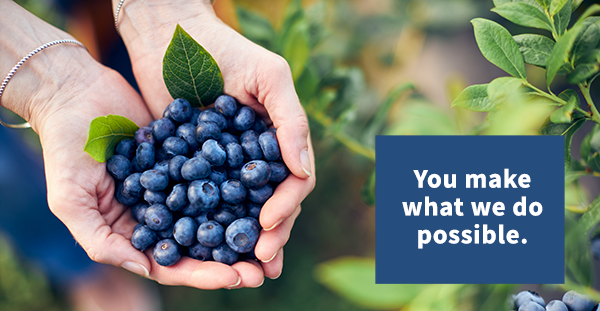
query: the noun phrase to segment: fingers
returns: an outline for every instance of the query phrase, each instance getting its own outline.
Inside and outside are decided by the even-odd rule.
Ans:
[[[273,195],[264,205],[261,210],[260,219],[261,226],[267,231],[271,230],[293,214],[296,209],[307,195],[311,192],[314,186],[314,177],[307,179],[301,179],[293,175],[289,175],[285,181],[278,185]]]
[[[239,288],[248,287],[254,288],[259,287],[264,283],[264,275],[263,270],[260,264],[253,260],[246,261],[240,261],[231,266],[241,277],[241,281],[239,285],[229,289],[235,289]]]
[[[283,248],[280,248],[277,253],[275,257],[270,261],[266,263],[264,262],[263,261],[262,266],[265,276],[271,278],[271,279],[275,279],[279,278],[282,272],[283,266]]]
[[[299,178],[309,178],[313,172],[313,158],[308,146],[309,136],[308,120],[295,91],[290,69],[286,61],[281,57],[268,54],[265,62],[261,62],[261,67],[256,74],[257,84],[257,100],[264,104],[277,131],[277,136],[280,146],[283,159],[292,173]]]
[[[301,207],[298,205],[291,217],[287,218],[279,225],[275,228],[269,231],[262,231],[256,246],[255,249],[255,256],[264,263],[270,262],[281,248],[286,244],[290,236],[291,230],[297,217],[301,211]]]

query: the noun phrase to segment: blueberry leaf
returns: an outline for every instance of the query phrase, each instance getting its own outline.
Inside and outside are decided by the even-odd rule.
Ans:
[[[567,31],[564,35],[559,38],[554,47],[550,56],[547,61],[546,66],[547,69],[546,74],[547,86],[549,87],[556,75],[559,71],[565,64],[569,63],[569,56],[576,38],[583,28],[583,25],[577,23],[574,27]]]
[[[488,84],[481,84],[479,85],[472,85],[464,89],[451,104],[452,107],[457,106],[465,108],[474,111],[483,112],[487,112],[491,110],[495,107],[495,104],[490,101],[488,95],[487,90]]]
[[[309,37],[308,33],[309,29],[309,23],[305,20],[300,20],[291,27],[288,35],[284,38],[282,51],[282,55],[289,63],[294,82],[301,75],[305,68],[310,54]]]
[[[539,133],[542,135],[558,135],[565,136],[565,171],[568,169],[571,163],[571,146],[572,138],[576,131],[585,123],[586,119],[582,118],[574,119],[571,123],[561,123],[555,124],[548,121],[540,128]]]
[[[207,51],[177,24],[171,43],[170,43],[163,59],[163,78],[169,92],[173,98],[183,98],[189,101],[192,106],[206,106],[214,102],[217,97],[223,93],[223,88],[224,84],[222,75],[217,63]]]
[[[476,18],[471,21],[474,28],[476,40],[479,48],[486,59],[511,75],[515,77],[526,79],[527,78],[523,57],[516,42],[508,31],[504,27],[493,21],[481,18]]]
[[[600,220],[600,195],[594,199],[585,212],[579,221],[579,222],[584,230],[586,232],[592,229]],[[600,159],[600,154],[596,153],[595,156]]]
[[[540,10],[533,6],[525,3],[511,2],[512,3],[507,3],[492,9],[492,11],[498,14],[512,22],[518,25],[548,30],[551,31],[550,21],[548,19]]]
[[[554,17],[554,22],[555,28],[558,34],[559,35],[563,35],[566,30],[571,19],[572,10],[571,9],[571,3],[570,1],[566,3],[566,4]]]
[[[582,24],[584,28],[579,36],[575,40],[571,54],[572,64],[578,64],[578,61],[588,54],[589,51],[595,48],[598,44],[600,40],[600,17],[592,16],[594,17],[589,17],[582,21],[581,25]]]
[[[557,13],[564,7],[567,2],[572,1],[570,0],[552,0],[550,1],[549,12],[551,16],[553,16]]]
[[[87,153],[98,162],[104,162],[111,157],[114,153],[115,146],[123,139],[128,138],[133,138],[135,133],[139,127],[132,121],[123,116],[113,115],[108,115],[95,118],[90,124],[88,139],[84,148]]]
[[[513,37],[519,47],[519,49],[523,56],[525,63],[537,66],[544,67],[550,55],[555,44],[556,43],[547,37],[542,35],[532,34],[521,34]]]

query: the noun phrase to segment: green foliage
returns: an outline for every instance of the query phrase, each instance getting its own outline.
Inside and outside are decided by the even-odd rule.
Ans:
[[[173,98],[183,98],[189,101],[192,106],[206,106],[212,104],[217,97],[223,93],[223,78],[217,63],[208,52],[177,24],[172,40],[167,49],[163,61],[163,77],[166,87]]]
[[[542,35],[532,34],[521,34],[513,37],[519,47],[519,49],[523,56],[525,63],[541,67],[545,67],[548,59],[554,47],[555,43],[552,39]]]
[[[537,8],[529,4],[517,2],[510,2],[494,8],[492,11],[514,23],[523,26],[544,29],[550,31],[552,28],[551,23],[547,16]]]
[[[460,93],[458,97],[453,101],[451,105],[452,107],[456,106],[465,108],[473,111],[482,112],[488,112],[492,110],[495,106],[495,104],[491,102],[488,96],[487,90],[488,88],[488,84],[481,84],[479,85],[473,85],[468,87]]]
[[[99,162],[104,162],[110,158],[114,153],[115,146],[123,139],[128,138],[133,138],[135,133],[139,127],[130,120],[124,117],[116,115],[106,115],[108,116],[98,117],[91,122],[87,141],[84,150],[93,158]]]

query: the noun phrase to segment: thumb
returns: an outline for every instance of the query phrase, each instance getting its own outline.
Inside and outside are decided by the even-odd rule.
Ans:
[[[309,127],[307,118],[296,94],[290,68],[286,61],[282,57],[276,56],[264,67],[265,72],[258,75],[258,97],[259,102],[263,103],[277,131],[277,137],[279,142],[283,160],[294,175],[300,178],[308,178],[313,174],[312,169],[313,166],[308,146],[309,134]]]

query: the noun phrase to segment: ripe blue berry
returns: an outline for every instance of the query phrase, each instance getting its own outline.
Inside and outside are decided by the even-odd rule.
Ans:
[[[132,173],[132,167],[131,163],[128,158],[120,154],[116,154],[108,159],[107,164],[107,170],[115,179],[119,180],[123,180]]]
[[[256,220],[249,218],[242,218],[236,220],[228,226],[225,235],[228,246],[233,250],[238,253],[245,253],[249,252],[253,250],[259,236],[260,228],[256,224]]]
[[[226,170],[222,167],[218,166],[213,166],[209,175],[209,179],[215,183],[217,185],[219,185],[227,180],[227,174]]]
[[[168,170],[169,178],[174,181],[176,182],[180,182],[184,181],[184,179],[181,175],[181,169],[183,165],[188,159],[187,157],[181,155],[177,155],[170,160],[168,166]]]
[[[239,180],[231,179],[224,182],[220,185],[221,199],[227,203],[236,204],[243,202],[245,200],[247,193],[246,189]]]
[[[138,202],[140,198],[140,196],[127,193],[124,192],[123,183],[117,183],[117,188],[115,192],[115,198],[116,198],[118,202],[122,203],[123,205],[127,205],[129,206],[134,204]]]
[[[254,203],[259,204],[263,204],[271,197],[273,193],[273,189],[271,185],[267,184],[262,187],[257,189],[248,189],[248,193],[247,196],[248,200]]]
[[[162,160],[162,161],[155,163],[152,169],[155,170],[168,174],[168,167],[169,161],[165,160]]]
[[[206,212],[202,212],[194,218],[198,225],[202,225],[201,224],[206,222],[210,220],[212,220],[212,218],[208,216],[212,215],[212,213]]]
[[[248,130],[243,133],[240,137],[241,145],[245,159],[248,160],[258,160],[263,158],[262,150],[258,141],[258,134],[252,130]]]
[[[144,193],[144,199],[147,203],[151,205],[158,204],[164,204],[166,200],[166,196],[167,197],[165,193],[161,191],[156,191],[146,190]]]
[[[239,143],[239,141],[237,137],[227,132],[223,132],[222,135],[221,140],[220,138],[219,142],[222,146],[226,146],[228,143],[232,143],[232,142],[240,144]]]
[[[289,170],[287,168],[284,163],[278,162],[268,162],[269,166],[271,170],[271,175],[269,181],[275,183],[279,183],[286,179],[289,174]]]
[[[224,227],[225,227],[229,226],[232,222],[236,220],[236,216],[231,213],[230,211],[222,209],[213,214],[213,219],[218,222]]]
[[[176,99],[166,108],[169,112],[169,116],[173,121],[181,123],[187,122],[191,119],[192,115],[192,108],[190,104],[187,100],[180,98]]]
[[[594,308],[595,304],[590,298],[584,295],[571,290],[565,293],[562,299],[563,303],[567,306],[570,311],[590,311]]]
[[[174,230],[174,223],[173,223],[165,230],[161,231],[157,231],[157,235],[159,239],[159,240],[166,239],[172,239],[174,238],[173,234]]]
[[[158,240],[156,233],[145,225],[140,226],[136,226],[132,235],[131,240],[132,245],[138,250],[143,251],[149,248],[153,244]]]
[[[128,158],[130,161],[135,156],[135,152],[136,148],[134,141],[131,139],[124,139],[119,142],[115,148],[115,154],[119,154],[124,156]]]
[[[163,143],[162,148],[166,155],[171,158],[177,155],[187,155],[189,151],[188,143],[182,139],[177,137],[167,137]]]
[[[135,159],[137,164],[141,170],[146,170],[152,168],[155,162],[155,149],[153,145],[149,143],[143,142],[137,146]]]
[[[262,118],[258,117],[257,117],[253,126],[252,129],[253,130],[258,133],[262,133],[266,131],[267,131],[267,126],[265,122]]]
[[[198,242],[196,242],[196,243],[189,247],[189,256],[192,258],[203,261],[208,261],[212,259],[212,249],[211,247],[207,247],[203,245]]]
[[[194,150],[198,149],[200,145],[196,139],[195,131],[196,129],[196,125],[189,123],[184,123],[177,128],[176,132],[176,136],[182,139],[188,144],[189,148],[189,150]]]
[[[195,130],[195,135],[198,143],[200,144],[204,143],[207,139],[221,140],[221,131],[218,125],[214,122],[199,121],[197,126]]]
[[[202,111],[198,108],[193,108],[192,111],[192,115],[190,119],[189,123],[193,124],[195,127],[198,123],[198,118]]]
[[[246,205],[247,213],[248,216],[257,219],[259,219],[260,215],[261,207],[262,209],[262,204],[257,204],[250,202],[249,201]]]
[[[183,217],[178,220],[175,224],[173,234],[174,238],[180,245],[185,246],[190,246],[196,241],[196,237],[198,226],[195,220],[189,217]]]
[[[226,129],[227,125],[226,118],[220,113],[213,109],[209,109],[202,112],[199,117],[198,122],[212,122],[216,123],[219,128],[220,131],[224,131]]]
[[[209,162],[204,158],[200,156],[201,157],[195,157],[188,160],[182,165],[181,172],[181,176],[186,180],[196,180],[201,178],[205,178],[209,176],[211,170],[211,166]]]
[[[236,113],[233,119],[233,125],[237,130],[241,131],[245,131],[250,129],[254,125],[255,119],[255,111],[251,108],[246,106],[242,106]]]
[[[197,239],[199,243],[205,246],[210,247],[215,247],[222,243],[224,239],[224,231],[223,226],[214,220],[211,220],[201,224],[198,228],[197,233]]]
[[[216,166],[220,166],[224,164],[227,158],[226,152],[223,146],[222,146],[216,141],[212,139],[208,139],[203,143],[202,148],[202,155],[211,165]]]
[[[526,303],[527,302],[532,301],[540,305],[541,306],[545,306],[545,302],[544,299],[535,292],[529,291],[521,291],[515,296],[514,297],[514,308],[517,309],[522,305]]]
[[[281,158],[281,154],[277,138],[274,133],[268,131],[261,133],[258,139],[259,144],[263,153],[263,155],[266,161],[273,161],[277,160]]]
[[[220,195],[218,186],[213,182],[209,180],[196,180],[191,182],[188,188],[188,198],[191,204],[199,208],[203,211],[214,210],[218,204],[220,199]]]
[[[567,307],[562,301],[558,300],[551,300],[546,306],[546,311],[569,311]]]
[[[156,170],[149,170],[142,173],[140,178],[140,182],[143,187],[149,190],[154,191],[160,191],[164,190],[168,186],[169,180],[168,175],[164,172]]]
[[[165,140],[167,138],[174,135],[175,131],[175,126],[173,122],[168,118],[162,118],[157,120],[156,120],[154,124],[153,123],[152,132],[153,136],[156,141],[161,142]]]
[[[236,218],[242,218],[246,216],[246,208],[244,204],[243,203],[237,204],[233,204],[223,201],[219,204],[219,208],[230,212],[236,216]]]
[[[169,195],[166,199],[165,204],[171,211],[178,211],[184,208],[188,204],[187,193],[187,184],[176,184]]]
[[[153,254],[154,259],[159,265],[164,266],[169,266],[173,265],[179,261],[181,257],[181,252],[180,254],[179,246],[174,239],[163,239],[157,243],[154,249]]]
[[[212,253],[213,259],[218,262],[225,263],[223,264],[231,265],[236,262],[239,256],[239,254],[231,249],[226,243],[223,243],[218,246],[214,248],[213,247]]]
[[[519,307],[518,311],[545,311],[545,308],[536,303],[532,301],[529,301]]]
[[[154,204],[149,207],[146,211],[145,218],[145,222],[148,227],[153,230],[158,231],[166,230],[173,222],[173,217],[171,213],[165,205],[159,204]]]
[[[227,156],[227,165],[229,165],[229,167],[236,168],[242,165],[243,163],[244,157],[242,148],[239,144],[235,142],[232,142],[225,145],[225,148]]]
[[[154,137],[152,133],[152,128],[150,127],[141,127],[136,131],[134,135],[134,139],[137,145],[139,145],[143,143],[148,143],[152,145],[154,145],[155,141]]]
[[[135,204],[131,209],[131,212],[133,217],[137,222],[141,224],[145,224],[145,213],[149,205],[142,202]]]
[[[220,95],[215,101],[215,109],[220,112],[220,113],[226,117],[233,117],[235,114],[237,110],[237,104],[236,100],[232,97],[228,95]]]
[[[268,183],[271,175],[271,170],[269,165],[265,161],[259,160],[255,160],[246,163],[242,168],[240,174],[240,180],[246,187],[251,188],[260,188]]]
[[[123,183],[123,192],[130,195],[140,197],[143,193],[144,189],[140,182],[141,173],[134,173],[125,178],[125,179]]]

